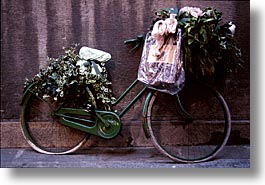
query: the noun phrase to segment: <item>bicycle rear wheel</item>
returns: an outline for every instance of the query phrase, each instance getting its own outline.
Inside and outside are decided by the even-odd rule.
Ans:
[[[229,137],[231,128],[231,121],[229,109],[224,99],[219,93],[203,83],[187,83],[183,89],[178,95],[173,96],[168,94],[155,92],[150,100],[147,111],[147,122],[151,137],[156,148],[164,154],[175,161],[182,162],[200,162],[209,160],[218,154],[222,149],[226,143]]]
[[[86,133],[77,130],[60,124],[59,119],[61,118],[53,116],[54,111],[58,108],[58,104],[54,102],[51,98],[47,99],[43,99],[42,97],[36,95],[29,90],[25,96],[24,101],[22,105],[21,120],[21,126],[23,134],[26,140],[31,147],[35,150],[41,153],[48,154],[64,154],[71,153],[75,151],[81,147],[88,139],[90,135]],[[68,104],[64,104],[65,107],[74,108],[74,100],[70,100]]]

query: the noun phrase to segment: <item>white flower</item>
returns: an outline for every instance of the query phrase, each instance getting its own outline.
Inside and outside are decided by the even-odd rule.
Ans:
[[[60,93],[60,97],[63,97],[64,96],[64,92],[62,90]]]
[[[177,26],[178,22],[175,18],[176,16],[176,14],[170,14],[170,17],[165,20],[166,26],[167,26],[165,34],[166,32],[166,34],[173,33],[173,35],[176,31]]]
[[[197,18],[203,15],[203,11],[199,8],[195,7],[184,7],[180,9],[179,13],[180,15],[184,13],[188,13],[192,15],[192,16]]]
[[[204,15],[211,16],[212,10],[209,10],[209,9],[202,14]]]
[[[49,95],[45,94],[43,95],[43,99],[46,99],[50,97]]]
[[[234,24],[231,22],[229,22],[230,27],[229,28],[230,32],[231,30],[232,36],[235,34],[235,30],[236,28],[235,24]]]
[[[80,67],[84,65],[87,61],[85,60],[78,60],[76,64],[76,66],[80,66]]]
[[[98,75],[102,72],[102,68],[97,64],[94,64],[97,66],[92,65],[91,70],[91,74]],[[97,68],[100,73],[98,74],[95,69],[96,66]]]
[[[81,75],[83,75],[87,69],[87,66],[86,68],[83,64],[82,67],[81,65],[79,70]]]
[[[76,66],[80,66],[79,71],[81,75],[83,75],[87,69],[88,68],[83,65],[88,61],[84,60],[78,60],[76,64]]]

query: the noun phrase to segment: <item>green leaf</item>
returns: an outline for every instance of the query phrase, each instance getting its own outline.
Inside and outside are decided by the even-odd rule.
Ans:
[[[194,39],[190,39],[192,38],[188,39],[188,45],[191,45],[194,41]]]
[[[201,36],[202,34],[203,42],[206,43],[208,41],[207,36],[207,32],[205,28],[201,28],[200,31]]]
[[[178,23],[181,25],[185,25],[191,21],[191,18],[182,18],[181,21],[180,19]]]
[[[203,21],[205,23],[211,22],[217,20],[214,18],[210,18]]]
[[[106,69],[102,71],[102,76],[97,76],[90,73],[91,66],[87,66],[87,69],[90,69],[82,73],[80,71],[80,67],[75,66],[77,62],[80,58],[76,53],[75,47],[69,47],[65,48],[65,52],[57,58],[47,58],[48,66],[46,70],[40,70],[40,72],[34,76],[31,81],[26,81],[25,84],[35,83],[34,93],[39,95],[43,97],[49,96],[53,99],[59,103],[70,100],[79,101],[78,99],[81,98],[80,103],[76,106],[81,108],[86,102],[91,102],[85,94],[84,91],[86,84],[89,84],[92,91],[96,94],[101,94],[102,98],[99,101],[99,105],[102,105],[101,110],[109,110],[110,106],[106,105],[111,101],[106,101],[112,97],[110,86],[110,84],[107,79],[107,73]],[[101,101],[105,98],[105,102]]]
[[[188,27],[187,32],[190,33],[192,28],[193,27]]]
[[[177,7],[172,7],[174,8],[170,8],[170,10],[169,10],[171,14],[178,14],[179,10]]]

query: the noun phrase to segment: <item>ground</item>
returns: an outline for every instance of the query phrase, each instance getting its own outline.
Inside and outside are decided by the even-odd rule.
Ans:
[[[236,146],[227,146],[219,153],[217,157],[210,161],[200,163],[188,164],[176,163],[160,154],[154,147],[138,147],[116,148],[103,147],[89,148],[85,148],[71,155],[47,155],[38,153],[29,148],[17,149],[1,149],[1,168],[40,168],[44,167],[59,168],[68,168],[72,167],[77,168],[250,168],[250,145],[238,145]]]

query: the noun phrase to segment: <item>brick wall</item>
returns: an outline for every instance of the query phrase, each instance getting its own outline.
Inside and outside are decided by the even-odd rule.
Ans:
[[[108,62],[108,67],[113,85],[114,94],[119,95],[136,77],[141,52],[139,51],[133,55],[128,53],[128,49],[123,45],[123,41],[133,37],[140,33],[144,34],[149,27],[154,11],[164,7],[185,6],[197,6],[203,8],[209,6],[213,6],[223,12],[224,21],[232,20],[237,26],[236,33],[236,37],[242,49],[243,57],[245,61],[245,67],[236,74],[230,75],[225,84],[224,91],[224,95],[228,102],[232,115],[232,120],[247,123],[245,127],[249,128],[249,120],[250,104],[249,96],[250,92],[249,47],[250,43],[249,38],[249,25],[250,17],[249,1],[180,1],[168,0],[164,1],[154,0],[139,0],[135,1],[123,0],[60,0],[55,1],[49,0],[24,0],[19,1],[15,0],[1,0],[1,127],[10,122],[19,122],[20,107],[19,104],[23,88],[23,82],[26,77],[31,78],[38,72],[39,68],[46,65],[46,56],[55,57],[62,52],[62,47],[75,43],[104,50],[112,54],[112,60]],[[126,123],[139,119],[140,113],[130,110],[125,118]],[[135,105],[135,110],[141,107],[141,101]],[[127,100],[120,105],[125,105]],[[132,93],[129,98],[135,95]]]

